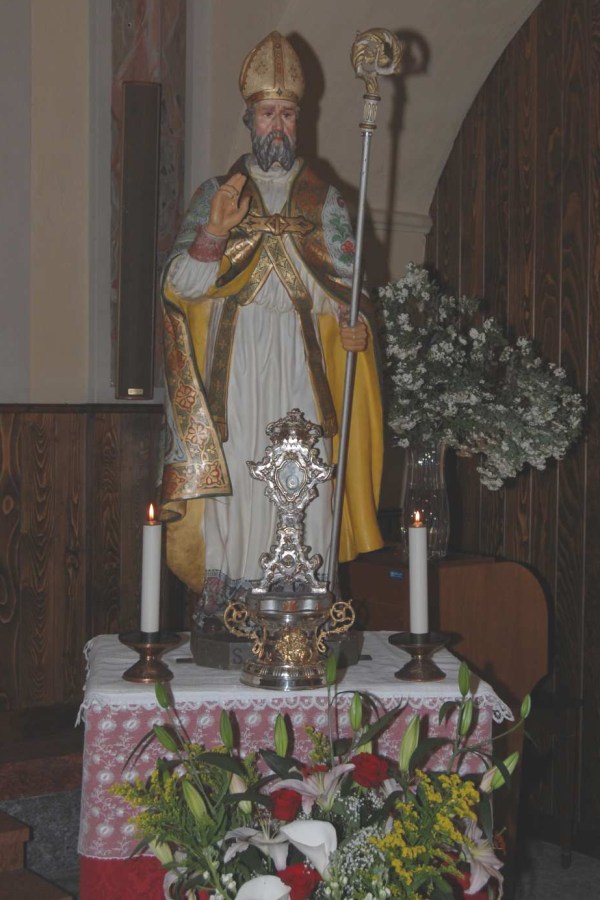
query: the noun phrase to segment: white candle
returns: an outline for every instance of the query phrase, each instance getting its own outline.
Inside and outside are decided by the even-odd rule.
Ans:
[[[141,597],[141,631],[147,633],[154,633],[160,631],[160,591],[161,567],[162,524],[154,518],[154,507],[150,503],[148,519],[143,527],[142,570]]]
[[[409,528],[409,584],[410,606],[410,632],[416,634],[423,634],[429,631],[428,619],[427,553],[427,528],[421,520],[420,514],[417,510],[414,515],[414,522]]]

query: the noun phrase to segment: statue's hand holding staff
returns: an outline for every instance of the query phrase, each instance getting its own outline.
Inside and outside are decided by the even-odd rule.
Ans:
[[[360,316],[353,327],[349,323],[349,310],[344,310],[340,317],[339,323],[340,337],[343,349],[348,352],[362,352],[366,350],[368,345],[368,329],[364,320]]]
[[[209,233],[215,237],[225,238],[229,236],[229,232],[243,220],[248,212],[250,201],[250,196],[241,198],[241,193],[247,179],[245,175],[237,172],[227,180],[216,192],[211,202],[210,213],[206,229]]]

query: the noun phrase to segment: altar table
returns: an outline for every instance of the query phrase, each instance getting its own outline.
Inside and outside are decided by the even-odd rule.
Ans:
[[[119,642],[115,634],[93,638],[86,647],[88,673],[80,715],[85,721],[80,837],[81,871],[80,900],[131,900],[135,897],[162,899],[162,873],[153,858],[128,859],[137,843],[129,817],[132,811],[124,801],[110,792],[111,786],[123,778],[147,777],[164,749],[155,740],[123,770],[133,749],[154,724],[165,722],[165,713],[156,702],[153,685],[136,685],[122,680],[122,673],[136,660],[136,654]],[[238,672],[198,667],[192,661],[188,639],[163,657],[175,676],[170,682],[177,710],[192,739],[211,748],[219,743],[219,721],[221,708],[233,712],[237,721],[242,752],[273,746],[273,730],[277,713],[287,714],[295,731],[294,755],[303,760],[312,747],[303,729],[307,724],[324,731],[327,727],[327,691],[323,688],[298,692],[277,692],[241,685]],[[392,727],[378,739],[378,752],[396,759],[400,739],[408,719],[417,711],[424,715],[429,713],[427,730],[430,736],[453,733],[453,719],[439,727],[436,715],[444,701],[461,699],[457,681],[459,662],[448,650],[440,650],[434,658],[447,677],[441,682],[411,683],[398,681],[393,675],[408,659],[407,653],[388,644],[389,632],[366,632],[360,660],[343,673],[338,688],[338,726],[340,733],[349,733],[348,708],[354,690],[366,691],[378,699],[381,710],[390,709],[401,703],[406,705]],[[477,680],[474,698],[477,712],[473,742],[490,740],[493,723],[513,718],[511,712],[485,681]],[[465,771],[479,771],[476,757],[466,760]],[[443,751],[429,765],[443,762]]]

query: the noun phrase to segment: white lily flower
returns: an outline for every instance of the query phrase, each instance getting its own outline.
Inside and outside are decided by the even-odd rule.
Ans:
[[[272,783],[269,788],[270,791],[286,788],[298,792],[302,797],[302,808],[305,815],[310,813],[315,802],[323,811],[330,811],[332,807],[344,775],[355,768],[353,763],[345,763],[333,767],[323,772],[319,771],[311,773],[302,779],[287,779]]]
[[[235,900],[289,900],[291,893],[290,888],[283,883],[278,877],[266,875],[254,878],[241,887],[236,895]]]
[[[229,788],[230,793],[235,794],[237,793],[241,794],[246,792],[248,788],[245,779],[236,773],[232,773],[230,781]],[[252,803],[248,800],[243,800],[238,803],[243,814],[249,815],[252,811]]]
[[[494,878],[498,881],[499,891],[498,900],[501,900],[503,893],[503,876],[500,870],[503,864],[497,857],[489,841],[484,838],[482,831],[474,821],[469,820],[466,825],[465,833],[466,841],[462,846],[463,853],[470,867],[470,884],[469,889],[465,891],[466,895],[474,894],[487,884],[490,878]]]
[[[222,860],[226,863],[252,845],[256,847],[266,856],[270,857],[278,871],[286,867],[288,847],[288,842],[284,835],[280,833],[272,835],[267,830],[259,830],[248,827],[241,827],[228,832],[225,836],[225,839],[235,838],[235,842],[226,851]]]
[[[307,859],[313,867],[323,877],[329,863],[330,857],[337,848],[337,836],[334,826],[327,822],[311,820],[297,820],[281,827],[281,831],[288,839]]]

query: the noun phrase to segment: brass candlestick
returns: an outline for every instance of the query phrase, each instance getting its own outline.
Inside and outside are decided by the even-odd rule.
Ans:
[[[173,678],[173,674],[169,668],[160,658],[164,652],[177,646],[181,641],[181,635],[171,632],[158,632],[150,634],[139,631],[132,631],[119,635],[119,640],[124,644],[139,654],[139,660],[123,673],[122,678],[131,682],[148,684],[160,681],[168,681]]]
[[[446,678],[446,674],[434,663],[431,658],[435,652],[447,645],[450,639],[450,634],[438,632],[430,632],[423,634],[415,634],[408,632],[395,633],[389,637],[389,642],[393,645],[405,650],[410,654],[411,658],[402,668],[395,673],[395,677],[399,680],[417,682],[440,681]]]

